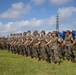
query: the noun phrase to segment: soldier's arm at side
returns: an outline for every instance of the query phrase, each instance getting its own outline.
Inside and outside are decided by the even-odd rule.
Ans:
[[[51,43],[52,40],[48,41],[45,45],[46,46]]]
[[[28,45],[31,45],[33,43],[33,39],[32,39]]]
[[[76,43],[74,39],[72,45],[74,45]]]
[[[38,41],[35,45],[36,46],[40,44],[41,42],[42,41]]]
[[[65,39],[62,44],[63,45],[67,44],[66,43]]]

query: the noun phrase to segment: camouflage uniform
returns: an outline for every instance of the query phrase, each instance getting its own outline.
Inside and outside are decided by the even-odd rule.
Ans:
[[[41,57],[43,60],[47,60],[48,59],[47,56],[45,47],[46,41],[45,31],[42,30],[41,34],[42,34],[40,38],[41,44],[40,45],[40,49]]]
[[[51,45],[50,43],[48,44],[46,45],[48,46],[45,46],[47,57],[47,61],[50,63],[51,62],[50,59],[51,58],[53,53],[52,54]],[[51,34],[53,33],[49,32],[46,37],[46,41],[47,43],[52,39],[52,35]]]
[[[72,46],[69,46],[73,43],[71,41],[73,40],[72,35],[71,36],[70,31],[68,31],[66,32],[65,43],[66,41],[65,46],[65,56],[67,60],[70,60],[71,59],[73,55]]]
[[[28,56],[31,56],[32,59],[33,55],[33,50],[32,52],[33,48],[32,50],[33,45],[31,43],[32,39],[33,41],[33,36],[31,35],[31,31],[28,31],[27,34],[26,38],[27,40],[27,46]]]
[[[60,64],[60,49],[59,38],[56,32],[53,33],[53,38],[50,40],[52,45],[51,49],[53,54],[52,55],[52,59],[54,63],[56,63]],[[54,35],[55,35],[55,36],[54,37]]]
[[[36,45],[40,40],[40,37],[37,31],[34,31],[33,36],[33,54],[36,59],[37,57],[39,61],[40,59],[40,44]]]
[[[26,43],[27,45],[26,33],[25,31],[23,34],[23,43],[22,43],[23,55],[24,55],[28,56],[27,47]]]

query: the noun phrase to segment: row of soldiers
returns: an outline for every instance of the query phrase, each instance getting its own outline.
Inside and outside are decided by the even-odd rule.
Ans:
[[[0,49],[2,50],[7,49],[7,45],[6,42],[8,39],[4,37],[0,37]]]
[[[10,34],[10,38],[7,43],[8,51],[10,51],[15,54],[16,54],[20,55],[18,54],[26,55],[26,57],[31,56],[29,57],[38,59],[38,61],[42,60],[46,61],[50,63],[52,62],[56,64],[60,64],[61,60],[66,60],[64,59],[68,60],[72,60],[70,61],[75,62],[76,56],[76,39],[73,39],[71,32],[68,30],[66,32],[64,41],[62,38],[58,33],[58,32],[55,31],[51,33],[52,32],[48,32],[47,35],[43,29],[39,35],[38,31],[34,31],[32,35],[31,32],[32,31],[24,32],[22,36],[22,33],[18,34]]]

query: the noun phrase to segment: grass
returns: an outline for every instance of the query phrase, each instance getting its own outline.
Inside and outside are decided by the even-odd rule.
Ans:
[[[32,59],[28,57],[22,56],[23,55],[11,54],[13,53],[6,51],[8,50],[0,50],[0,75],[76,75],[76,63],[68,62],[64,61],[64,62],[60,64],[62,65],[56,66],[58,65],[54,65],[46,62],[40,61],[35,60],[37,59]]]

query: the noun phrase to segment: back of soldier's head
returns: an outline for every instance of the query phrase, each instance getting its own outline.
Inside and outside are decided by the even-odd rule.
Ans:
[[[42,29],[41,34],[44,34],[45,36],[45,31],[43,30]]]
[[[24,31],[23,36],[26,36],[27,32],[25,32]]]

